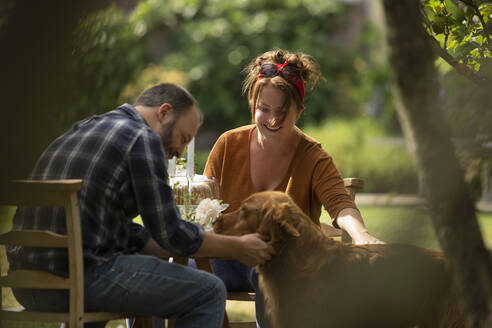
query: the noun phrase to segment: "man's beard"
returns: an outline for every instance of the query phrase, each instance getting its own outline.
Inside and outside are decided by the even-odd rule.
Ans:
[[[171,121],[162,126],[161,127],[159,135],[160,135],[166,154],[166,155],[170,160],[173,156],[177,156],[177,151],[172,148],[173,139],[172,141],[172,133],[174,129],[176,123],[176,119],[174,117]]]

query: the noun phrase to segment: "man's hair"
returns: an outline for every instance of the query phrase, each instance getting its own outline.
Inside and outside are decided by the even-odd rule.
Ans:
[[[184,114],[194,106],[198,107],[198,103],[194,97],[184,88],[172,83],[161,83],[145,90],[139,95],[134,105],[135,106],[158,107],[165,103],[169,103],[173,108],[175,112],[176,118]]]

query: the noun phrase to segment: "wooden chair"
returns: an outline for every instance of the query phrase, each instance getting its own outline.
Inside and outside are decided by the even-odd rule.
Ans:
[[[344,178],[344,184],[347,192],[353,200],[355,200],[355,196],[358,191],[363,188],[363,180],[356,178]],[[342,242],[352,242],[351,237],[344,231],[340,229],[337,229],[330,225],[321,222],[322,229],[331,237],[341,237]],[[255,293],[247,292],[228,292],[227,296],[227,300],[244,301],[255,302]],[[228,327],[233,328],[256,328],[256,321],[250,322],[230,322]]]
[[[0,277],[0,287],[46,289],[64,289],[69,290],[69,312],[61,313],[27,311],[23,307],[7,308],[0,307],[0,327],[2,320],[46,322],[66,322],[70,328],[83,328],[85,322],[94,322],[121,319],[132,316],[131,314],[100,312],[84,312],[84,281],[82,243],[79,207],[77,193],[82,188],[82,180],[58,180],[54,181],[17,181],[12,183],[8,190],[8,194],[0,196],[0,205],[9,205],[60,206],[65,208],[67,235],[62,235],[47,231],[26,230],[22,231],[11,231],[0,235],[0,245],[17,245],[33,247],[68,248],[69,277],[65,278],[42,271],[28,270],[17,270],[6,276]]]

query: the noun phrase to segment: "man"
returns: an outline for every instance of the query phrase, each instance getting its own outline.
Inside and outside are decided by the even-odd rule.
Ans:
[[[144,91],[133,106],[125,104],[110,112],[78,122],[68,131],[51,143],[41,156],[32,173],[31,179],[63,179],[80,178],[84,181],[79,196],[84,254],[85,278],[85,308],[89,311],[114,311],[165,317],[177,317],[176,327],[221,327],[224,314],[226,292],[223,283],[213,275],[141,254],[190,256],[222,256],[235,257],[249,266],[259,264],[269,259],[273,251],[257,234],[235,237],[218,235],[204,231],[199,225],[182,220],[174,202],[172,190],[167,181],[166,161],[169,156],[180,156],[188,142],[195,136],[203,119],[196,101],[188,91],[173,84],[159,84]],[[66,252],[56,249],[41,250],[23,247],[8,248],[8,257],[12,270],[31,268],[48,271],[66,277],[68,269]],[[64,212],[58,207],[20,207],[14,216],[13,228],[47,229],[64,234]],[[28,309],[43,311],[62,311],[68,308],[67,291],[50,291],[13,289],[16,299]],[[144,227],[132,223],[132,217],[141,214]],[[86,327],[104,327],[104,323],[97,323]]]

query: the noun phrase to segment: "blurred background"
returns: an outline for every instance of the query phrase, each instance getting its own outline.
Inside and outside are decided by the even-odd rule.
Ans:
[[[305,111],[298,124],[309,135],[317,139],[332,157],[344,177],[359,177],[365,180],[364,193],[419,195],[419,187],[416,165],[403,136],[395,110],[398,104],[388,59],[387,34],[381,0],[150,0],[22,1],[2,0],[0,4],[0,98],[2,102],[0,132],[0,186],[3,191],[7,179],[26,178],[44,148],[77,121],[91,115],[104,113],[125,102],[132,103],[143,89],[161,82],[173,82],[188,88],[198,101],[206,118],[196,138],[196,172],[201,173],[210,150],[218,136],[226,130],[250,123],[250,114],[246,97],[241,94],[244,67],[257,55],[275,48],[308,53],[318,60],[324,78],[315,90],[307,90]],[[448,125],[471,192],[476,201],[492,202],[492,117],[490,92],[472,83],[443,60],[438,58],[441,108]],[[369,229],[374,235],[388,242],[403,242],[439,249],[426,209],[418,200],[403,204],[359,204]],[[459,1],[421,1],[427,6],[425,25],[441,43],[447,41],[446,30],[452,23],[440,3],[453,10],[453,16],[463,20],[461,43],[452,45],[455,55],[474,53],[484,41],[466,30],[466,26],[478,29],[492,28],[489,21],[492,6],[480,7],[486,20],[484,26],[476,22],[473,13],[458,6]],[[492,248],[492,209],[478,213],[483,235],[488,247]],[[12,209],[0,207],[0,232],[10,230]],[[491,78],[492,67],[483,64],[473,68]],[[238,308],[233,317],[252,316],[251,309]],[[3,253],[1,271],[8,270]],[[3,293],[3,297],[15,302],[10,294]],[[325,212],[321,219],[330,222]]]
[[[172,82],[185,86],[195,95],[206,118],[196,139],[197,153],[197,172],[202,172],[209,150],[222,131],[250,123],[250,114],[246,97],[241,94],[242,70],[255,56],[268,50],[279,48],[311,54],[319,61],[324,78],[316,89],[307,92],[305,113],[299,122],[300,127],[319,141],[333,157],[343,176],[367,177],[365,192],[418,193],[416,167],[407,150],[396,116],[390,68],[388,64],[384,17],[380,1],[358,0],[193,0],[171,1],[146,0],[88,1],[78,5],[55,0],[49,3],[7,1],[0,4],[0,30],[5,46],[1,56],[4,67],[0,89],[4,96],[4,127],[2,133],[2,173],[25,178],[41,151],[52,140],[81,118],[111,110],[123,102],[133,103],[139,93],[147,87],[160,82]],[[489,96],[457,73],[441,59],[440,69],[442,109],[452,128],[452,136],[469,150],[479,141],[491,139],[492,114],[489,108]],[[473,151],[461,151],[461,157],[467,172],[467,178],[476,198],[486,197],[490,176],[490,157]]]

